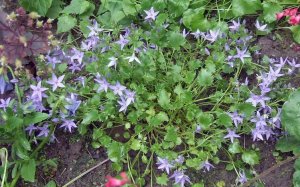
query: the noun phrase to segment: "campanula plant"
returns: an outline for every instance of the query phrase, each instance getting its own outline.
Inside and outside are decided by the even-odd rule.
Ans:
[[[3,172],[2,179],[11,186],[15,186],[20,177],[29,182],[34,181],[39,151],[48,143],[56,143],[56,132],[73,133],[78,132],[82,135],[90,137],[94,148],[104,148],[114,170],[118,172],[126,170],[128,175],[121,173],[122,180],[109,177],[107,185],[122,185],[129,182],[142,186],[150,185],[155,186],[173,183],[179,186],[186,186],[203,183],[201,178],[194,179],[190,176],[191,171],[209,172],[217,168],[220,162],[226,163],[226,167],[237,174],[236,185],[244,184],[253,176],[253,166],[260,163],[259,151],[255,147],[245,148],[241,143],[245,135],[250,135],[253,141],[268,141],[275,140],[283,134],[280,118],[282,103],[293,88],[286,86],[287,77],[297,72],[299,67],[298,60],[284,57],[274,59],[265,57],[261,59],[259,47],[252,44],[256,37],[256,33],[268,31],[270,27],[259,19],[251,26],[256,30],[249,30],[246,20],[236,19],[228,23],[212,18],[209,27],[205,29],[192,21],[200,15],[202,22],[211,18],[204,18],[202,10],[189,9],[189,3],[177,5],[173,0],[169,7],[147,4],[144,0],[140,7],[134,4],[127,17],[120,18],[119,10],[111,11],[112,7],[120,8],[116,1],[113,7],[105,3],[102,8],[103,17],[91,20],[87,26],[88,32],[80,42],[71,45],[62,43],[36,59],[37,75],[27,78],[24,69],[17,75],[2,57],[3,67],[12,73],[17,99],[9,98],[0,100],[1,115],[3,124],[0,129],[3,136],[9,140],[13,139],[8,167],[2,171],[9,171],[9,177]],[[134,15],[141,15],[125,26],[109,28],[104,24],[107,13],[117,22]],[[254,12],[261,9],[259,2],[254,4],[248,12],[238,12],[237,1],[232,1],[234,14],[240,15]],[[226,154],[229,158],[219,158],[220,151]]]

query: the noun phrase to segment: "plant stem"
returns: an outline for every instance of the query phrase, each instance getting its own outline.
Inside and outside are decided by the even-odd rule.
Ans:
[[[95,169],[100,166],[109,161],[109,159],[105,159],[105,160],[101,162],[89,169],[82,173],[76,177],[74,178],[70,181],[64,185],[62,186],[65,187],[66,187],[70,185],[75,182],[75,181],[79,179],[83,176],[87,174]]]
[[[287,163],[295,160],[300,157],[300,155],[296,155],[292,157],[290,157],[288,158],[283,161],[280,162],[264,171],[262,173],[255,177],[250,180],[241,187],[247,187],[249,186],[254,182],[266,176],[278,168]]]
[[[22,103],[22,102],[19,88],[17,84],[15,84],[15,88],[18,100],[20,107]],[[12,69],[8,64],[7,67],[12,75],[15,80],[16,78]]]

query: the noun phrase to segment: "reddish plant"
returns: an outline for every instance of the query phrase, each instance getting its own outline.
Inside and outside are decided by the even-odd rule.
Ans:
[[[23,8],[19,8],[14,12],[9,15],[0,10],[0,57],[4,56],[9,64],[14,64],[17,59],[23,62],[27,58],[31,59],[33,56],[47,52],[49,49],[49,38],[52,34],[50,30],[52,26],[50,21],[42,22],[37,19],[39,16],[35,13],[26,14],[25,10]]]
[[[120,173],[121,179],[119,179],[109,176],[106,177],[108,181],[107,182],[105,185],[105,187],[120,187],[128,183],[129,181],[129,180],[125,172],[122,172]]]
[[[288,8],[283,11],[276,14],[276,19],[279,20],[283,17],[285,17],[283,16],[289,17],[288,23],[292,25],[298,25],[300,22],[300,17],[299,13],[297,16],[298,10],[298,8]]]

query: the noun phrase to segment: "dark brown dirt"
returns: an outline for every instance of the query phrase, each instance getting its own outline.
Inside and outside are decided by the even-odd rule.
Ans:
[[[98,149],[97,150],[90,147],[88,141],[77,138],[73,138],[77,135],[64,133],[63,132],[59,134],[58,133],[57,138],[58,142],[52,144],[48,146],[44,149],[44,153],[39,154],[44,155],[48,159],[57,159],[57,168],[48,166],[49,167],[39,167],[37,174],[38,179],[36,183],[32,184],[24,184],[19,186],[40,187],[46,185],[50,180],[54,180],[58,186],[62,186],[80,174],[99,163],[107,158],[107,156],[104,150]],[[109,161],[81,178],[69,186],[72,187],[89,187],[102,186],[105,182],[105,176],[112,174]]]

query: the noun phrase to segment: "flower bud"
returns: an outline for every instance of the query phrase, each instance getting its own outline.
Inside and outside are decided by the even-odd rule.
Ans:
[[[30,18],[35,19],[39,18],[41,16],[39,14],[35,12],[31,12],[29,15]]]
[[[36,27],[39,28],[43,26],[43,22],[41,21],[37,21],[36,23]]]
[[[16,20],[17,14],[16,16],[15,12],[10,13],[9,16],[8,14],[6,19],[9,21],[13,21]]]
[[[24,46],[25,47],[27,47],[27,40],[25,36],[21,36],[20,35],[19,40]]]
[[[18,59],[16,59],[15,64],[17,69],[21,69],[22,67],[22,61]]]

